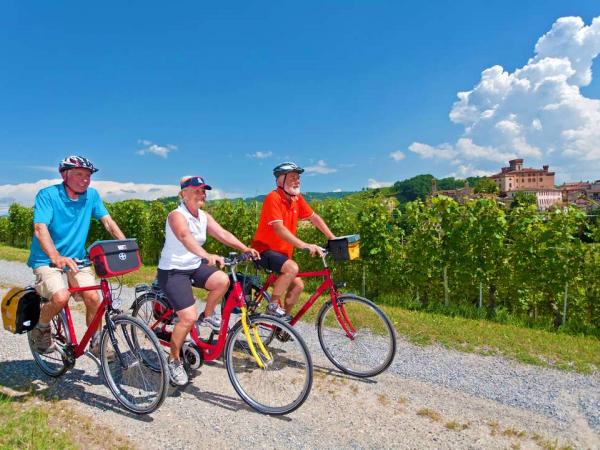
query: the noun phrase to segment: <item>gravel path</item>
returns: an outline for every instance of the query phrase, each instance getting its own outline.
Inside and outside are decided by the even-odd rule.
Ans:
[[[184,390],[172,390],[160,410],[149,416],[134,416],[120,408],[104,384],[97,366],[88,358],[79,359],[74,369],[57,381],[43,376],[33,362],[25,336],[14,336],[0,329],[0,384],[17,389],[33,389],[67,402],[79,412],[127,437],[141,448],[241,447],[282,448],[548,448],[570,445],[579,448],[600,448],[600,375],[587,376],[525,365],[503,359],[456,352],[438,346],[416,347],[400,339],[398,353],[392,367],[385,373],[371,380],[359,380],[337,371],[321,352],[313,325],[304,325],[300,330],[311,350],[315,366],[315,380],[310,397],[300,409],[286,417],[266,417],[255,412],[239,399],[231,386],[221,361],[202,366]],[[9,285],[27,285],[33,281],[31,271],[23,264],[0,260],[0,294]],[[125,306],[133,300],[133,288],[123,288],[122,297]],[[81,314],[76,313],[76,321],[82,323]]]

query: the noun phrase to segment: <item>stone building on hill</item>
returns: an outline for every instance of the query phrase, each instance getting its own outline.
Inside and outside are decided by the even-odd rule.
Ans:
[[[563,195],[560,189],[556,189],[555,184],[555,173],[548,170],[549,166],[545,165],[540,169],[529,168],[523,167],[523,159],[514,159],[509,161],[509,167],[503,167],[500,172],[491,176],[491,179],[496,182],[502,197],[513,198],[517,192],[525,192],[530,193],[536,196],[538,209],[544,210],[552,206],[563,202]]]
[[[549,166],[545,164],[542,169],[526,168],[523,167],[523,159],[516,159],[509,161],[509,167],[503,167],[500,172],[489,177],[497,183],[501,195],[505,194],[511,191],[522,191],[555,189],[555,173],[548,170]]]

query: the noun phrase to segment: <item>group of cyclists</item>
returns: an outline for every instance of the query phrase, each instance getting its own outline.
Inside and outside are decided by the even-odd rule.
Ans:
[[[212,189],[201,176],[185,176],[180,179],[179,206],[168,214],[165,226],[165,242],[159,258],[157,280],[171,307],[176,311],[178,319],[172,332],[168,365],[172,384],[183,386],[188,383],[188,376],[180,359],[181,349],[188,334],[196,321],[200,319],[200,325],[219,330],[221,318],[214,310],[229,287],[229,277],[219,269],[223,264],[223,257],[208,252],[203,248],[207,235],[238,251],[250,253],[259,265],[278,274],[266,313],[286,320],[304,288],[302,280],[297,276],[299,268],[293,257],[293,249],[304,249],[314,256],[322,256],[322,249],[317,245],[305,242],[296,236],[298,220],[308,220],[328,239],[335,238],[325,221],[313,210],[300,193],[301,175],[305,170],[293,162],[284,162],[272,169],[277,187],[264,199],[256,233],[248,247],[232,233],[224,229],[204,208],[207,190]],[[54,351],[50,323],[70,299],[69,287],[93,286],[97,283],[90,267],[78,270],[75,260],[86,257],[85,244],[89,230],[92,216],[99,220],[114,239],[126,238],[103,204],[97,191],[89,187],[92,174],[99,170],[86,158],[81,156],[69,156],[60,162],[58,169],[64,182],[40,190],[36,196],[33,215],[34,231],[28,265],[34,270],[36,291],[49,301],[42,305],[38,324],[31,332],[32,344],[42,353]],[[88,326],[94,316],[100,303],[97,293],[92,289],[76,296],[85,303]],[[191,283],[208,291],[204,312],[199,316],[195,304]],[[90,352],[98,356],[100,333],[97,329],[90,343]],[[65,266],[69,268],[66,279],[62,276]]]

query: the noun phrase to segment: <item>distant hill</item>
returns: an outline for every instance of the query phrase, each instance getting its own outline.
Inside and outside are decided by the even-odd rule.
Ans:
[[[382,195],[386,197],[395,197],[399,203],[406,203],[418,199],[424,199],[431,193],[432,185],[433,175],[429,174],[423,174],[404,180],[395,182],[392,186],[388,187],[372,189],[370,188],[365,188],[361,191],[324,192],[303,192],[304,197],[309,201],[315,200],[334,199],[348,197],[349,199],[354,198],[365,198],[372,197],[376,195]],[[476,186],[479,181],[486,177],[469,177],[465,179],[450,177],[440,179],[436,179],[437,190],[447,190],[460,188],[464,187],[467,182],[470,187]],[[260,195],[254,197],[230,199],[228,200],[242,200],[248,202],[255,201],[262,202],[266,195]],[[174,201],[178,201],[178,197],[167,197],[158,200],[165,203]]]
[[[353,191],[341,191],[337,192],[302,192],[302,195],[309,201],[316,200],[331,199],[335,199],[344,197],[354,193]],[[250,202],[255,201],[261,202],[265,199],[265,195],[259,195],[259,196],[243,198],[234,198],[226,199],[234,201],[237,200],[242,200],[246,202]],[[168,197],[157,199],[161,202],[165,203],[174,202],[178,202],[179,198],[176,196]]]
[[[377,195],[382,195],[386,197],[395,197],[399,203],[404,203],[425,198],[431,193],[433,176],[429,174],[423,174],[404,180],[395,182],[392,186],[388,187],[372,189],[365,189],[350,195],[348,196],[361,198],[370,197]],[[467,182],[470,187],[476,186],[480,179],[487,177],[469,177],[465,179],[461,179],[452,177],[446,177],[448,178],[436,179],[437,190],[447,190],[460,188],[464,187]]]

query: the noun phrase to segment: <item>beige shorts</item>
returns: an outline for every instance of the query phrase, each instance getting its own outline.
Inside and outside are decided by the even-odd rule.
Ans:
[[[49,300],[56,292],[65,289],[69,287],[81,287],[97,285],[96,279],[91,267],[86,267],[80,270],[76,273],[69,271],[65,273],[60,269],[47,266],[41,266],[32,270],[36,278],[35,283],[35,288],[39,295]],[[80,293],[73,296],[77,301],[82,299]]]

